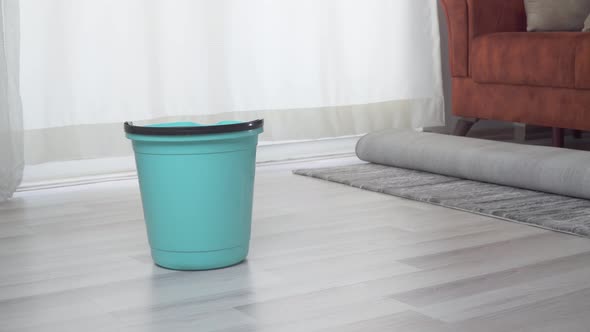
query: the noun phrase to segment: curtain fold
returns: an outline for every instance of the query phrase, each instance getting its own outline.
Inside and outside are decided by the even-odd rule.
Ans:
[[[6,200],[12,196],[22,179],[24,165],[23,142],[23,126],[21,102],[19,91],[19,5],[18,0],[0,0],[0,202]]]
[[[22,52],[21,87],[25,118],[27,162],[34,163],[72,158],[108,157],[130,152],[121,132],[110,130],[102,131],[107,146],[100,146],[89,135],[127,120],[133,121],[182,118],[205,122],[223,119],[247,120],[253,117],[266,117],[264,141],[324,138],[358,134],[391,127],[415,128],[443,124],[444,118],[437,7],[437,0],[280,0],[51,0],[53,1],[21,1]]]

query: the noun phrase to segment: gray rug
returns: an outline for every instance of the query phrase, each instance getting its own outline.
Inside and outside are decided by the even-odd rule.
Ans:
[[[424,172],[374,164],[355,165],[327,168],[294,170],[295,174],[307,176],[344,184],[363,189],[465,211],[552,230],[586,237],[590,236],[590,201],[581,199],[462,179]]]

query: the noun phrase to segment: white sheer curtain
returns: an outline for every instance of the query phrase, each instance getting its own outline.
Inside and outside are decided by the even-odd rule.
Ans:
[[[23,147],[23,129],[20,97],[19,92],[19,73],[18,69],[19,61],[19,23],[18,4],[17,0],[0,0],[0,202],[10,198],[21,181],[24,166]]]
[[[441,124],[443,120],[443,102],[436,0],[93,0],[21,0],[22,46],[22,86],[28,162],[128,154],[128,144],[123,140],[120,123],[126,120],[167,120],[180,117],[208,122],[223,119],[249,119],[262,116],[267,119],[264,140],[310,139],[358,134],[387,127],[418,127]]]

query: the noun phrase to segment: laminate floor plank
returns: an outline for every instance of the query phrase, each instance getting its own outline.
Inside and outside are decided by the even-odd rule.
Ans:
[[[409,331],[435,332],[468,331],[588,331],[590,308],[585,300],[590,294],[587,281],[590,277],[590,240],[381,194],[291,174],[291,169],[359,163],[354,157],[300,162],[265,164],[258,166],[255,188],[251,248],[247,262],[226,269],[198,272],[177,272],[154,266],[149,253],[137,181],[131,180],[17,193],[14,199],[0,205],[0,331],[153,331],[273,331]]]
[[[504,331],[567,332],[589,331],[590,322],[590,300],[590,287],[580,291],[575,291],[571,293],[499,312],[471,319],[460,323],[452,324],[456,331],[483,331],[481,332]]]

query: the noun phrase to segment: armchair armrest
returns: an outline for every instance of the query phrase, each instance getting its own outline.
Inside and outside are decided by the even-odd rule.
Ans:
[[[470,76],[469,69],[469,57],[471,40],[479,36],[491,33],[502,32],[511,32],[526,31],[526,16],[523,0],[441,0],[446,13],[448,29],[449,29],[449,40],[451,71],[453,77],[466,77]]]
[[[441,0],[446,16],[449,40],[449,50],[451,73],[453,77],[465,77],[469,76],[468,66],[469,42],[469,20],[466,0]]]

